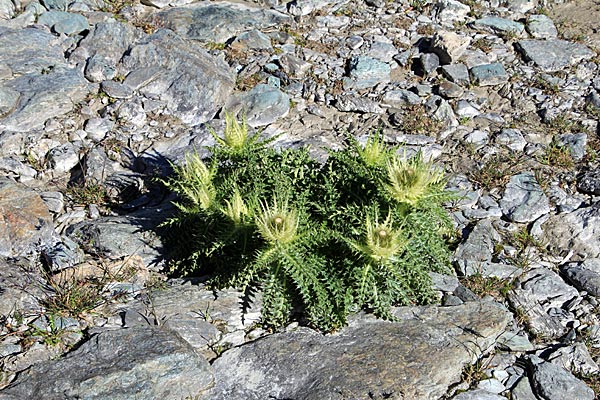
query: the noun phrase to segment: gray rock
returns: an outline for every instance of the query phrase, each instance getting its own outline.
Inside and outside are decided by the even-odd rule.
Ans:
[[[120,399],[145,398],[180,399],[189,396],[195,396],[213,384],[213,375],[209,363],[176,334],[166,329],[146,327],[107,331],[96,335],[76,350],[62,358],[37,364],[19,376],[10,386],[0,392],[0,399],[34,398],[51,400],[68,399]]]
[[[496,394],[496,395],[506,390],[506,388],[498,379],[493,378],[489,379],[485,379],[481,381],[477,384],[477,389],[485,391],[489,393]]]
[[[62,213],[64,206],[64,196],[62,192],[54,191],[50,191],[46,192],[39,193],[42,199],[50,211],[54,213]]]
[[[298,16],[304,16],[328,6],[334,2],[327,0],[294,0],[286,4],[291,15]]]
[[[597,202],[588,207],[581,208],[572,212],[563,214],[553,215],[542,225],[543,234],[540,239],[547,243],[551,251],[566,254],[572,251],[576,256],[575,260],[585,255],[590,258],[596,258],[600,257],[600,202]]]
[[[80,14],[71,13],[62,11],[49,11],[42,14],[38,19],[38,23],[49,26],[56,33],[69,35],[78,34],[89,29],[89,25],[87,19]]]
[[[509,182],[506,186],[503,196],[500,202],[500,206],[505,216],[511,221],[520,223],[533,221],[541,216],[550,212],[548,199],[542,190],[533,173],[529,172],[524,172],[519,174],[512,176]]]
[[[421,98],[416,94],[408,90],[404,89],[398,90],[390,90],[385,92],[382,99],[382,104],[393,107],[400,108],[403,106],[421,104],[422,102]]]
[[[429,74],[436,71],[440,64],[440,60],[437,54],[433,53],[423,53],[419,58],[420,67],[425,74]]]
[[[498,63],[494,63],[492,64],[485,64],[472,67],[470,71],[471,77],[474,83],[480,86],[489,86],[502,84],[508,81],[508,76],[502,64]]]
[[[461,268],[461,273],[465,276],[480,275],[484,277],[494,277],[500,279],[512,279],[520,276],[523,271],[522,268],[520,268],[507,264],[496,263],[488,261],[462,260],[459,264]]]
[[[600,168],[586,171],[580,175],[577,179],[577,190],[583,193],[596,195],[600,195]]]
[[[271,27],[292,23],[290,16],[273,10],[251,7],[240,3],[224,2],[215,3],[204,1],[185,7],[174,8],[159,12],[152,17],[162,27],[170,29],[185,38],[207,42],[223,43],[240,33],[253,29],[262,30]]]
[[[30,255],[39,245],[47,245],[55,242],[52,216],[49,212],[47,207],[39,195],[34,191],[21,184],[16,183],[5,177],[0,177],[0,215],[4,218],[0,218],[0,256],[12,257]]]
[[[106,80],[101,83],[100,88],[105,94],[114,99],[129,99],[133,97],[133,92],[132,88],[122,83],[110,80]]]
[[[38,173],[35,169],[28,165],[20,161],[14,157],[0,157],[0,171],[4,172],[6,177],[10,177],[22,183],[25,183],[31,181],[35,178]]]
[[[160,221],[154,221],[142,215],[138,216],[130,214],[126,217],[105,217],[90,221],[81,222],[71,226],[66,231],[66,235],[84,248],[90,249],[95,253],[111,259],[117,259],[137,255],[141,256],[146,266],[158,266],[162,259],[160,241],[152,231]]]
[[[464,263],[465,260],[470,260],[478,262],[490,261],[494,250],[494,244],[501,240],[500,236],[493,226],[490,220],[483,220],[477,223],[466,239],[459,246],[455,254],[455,259],[460,263]]]
[[[567,324],[574,320],[574,316],[564,309],[570,302],[576,300],[579,295],[576,289],[565,283],[556,273],[544,268],[534,268],[523,275],[519,278],[514,289],[508,294],[508,298],[515,308],[527,316],[529,327],[535,332],[549,338],[557,338],[562,336],[568,331]]]
[[[466,65],[459,63],[442,66],[441,70],[443,75],[452,82],[461,85],[466,86],[470,84],[470,80],[469,71]]]
[[[385,111],[379,106],[379,103],[370,99],[365,97],[346,95],[341,95],[336,97],[335,107],[340,111],[345,112],[350,112],[371,113],[380,114]]]
[[[80,148],[74,143],[68,142],[50,150],[47,156],[51,169],[57,174],[63,174],[70,171],[77,166],[81,166],[81,159]]]
[[[48,248],[42,251],[42,256],[49,269],[53,272],[57,272],[76,265],[84,261],[84,256],[83,252],[75,242],[67,238],[63,238],[61,242],[59,242]]]
[[[506,398],[497,394],[492,393],[481,388],[477,388],[479,389],[470,390],[459,394],[452,399],[456,400],[505,400]]]
[[[467,16],[471,9],[468,5],[464,4],[459,1],[455,0],[441,0],[436,3],[437,9],[437,19],[442,23],[448,23],[448,25],[452,26],[452,22],[455,21],[461,22],[465,20]]]
[[[20,93],[14,90],[9,87],[4,87],[0,86],[0,118],[4,117],[14,111],[14,110],[17,105],[20,95]]]
[[[568,148],[571,156],[575,161],[579,161],[583,159],[586,154],[587,138],[587,133],[568,133],[566,134],[558,135],[557,140],[560,145]]]
[[[510,149],[514,151],[523,151],[528,142],[525,139],[520,130],[516,129],[509,128],[505,128],[496,136],[495,141],[500,144],[504,145]]]
[[[497,338],[497,344],[499,347],[501,349],[513,352],[526,352],[534,350],[534,346],[533,345],[525,334],[518,334],[514,332],[505,332]]]
[[[561,268],[566,277],[580,290],[585,291],[594,296],[600,297],[600,259],[596,258],[591,258],[579,263],[569,263]]]
[[[459,85],[449,81],[444,81],[439,85],[438,90],[439,94],[443,97],[449,99],[462,97],[464,94],[464,89]]]
[[[14,261],[10,261],[0,257],[0,316],[5,317],[10,316],[16,313],[23,315],[34,315],[40,312],[41,308],[40,300],[49,295],[47,285],[40,275],[40,271],[38,267],[32,268],[27,266],[19,265]]]
[[[558,37],[558,32],[552,20],[545,15],[541,14],[539,15],[530,15],[527,20],[526,28],[531,36],[537,39],[549,39]]]
[[[0,59],[2,59],[2,64],[7,67],[11,75],[17,76],[36,73],[43,71],[49,71],[57,67],[65,65],[63,51],[60,45],[60,40],[45,30],[33,28],[15,29],[0,27]]]
[[[306,400],[329,399],[403,397],[417,400],[442,397],[449,385],[459,380],[463,366],[470,362],[501,333],[508,321],[508,313],[494,304],[475,302],[454,307],[407,307],[396,310],[398,321],[393,323],[367,318],[356,320],[336,334],[325,336],[304,328],[289,332],[272,335],[227,351],[213,363],[217,385],[203,398],[238,400],[265,399],[270,397],[302,399]]]
[[[586,103],[589,105],[598,109],[600,108],[600,95],[595,91],[591,91],[587,97],[586,98]]]
[[[225,105],[225,109],[240,116],[245,115],[248,125],[254,127],[268,125],[287,115],[290,109],[290,99],[288,95],[277,88],[266,84],[258,84],[253,89],[248,92],[233,96],[229,99]]]
[[[519,380],[511,392],[512,398],[514,400],[538,400],[539,398],[534,394],[528,377],[524,376]]]
[[[310,69],[313,65],[296,56],[289,54],[284,54],[279,57],[278,62],[282,68],[290,77],[299,78],[303,77]]]
[[[366,55],[368,56],[388,63],[392,61],[394,56],[398,54],[398,50],[392,43],[377,41],[372,43]]]
[[[166,104],[165,113],[178,117],[184,124],[197,125],[213,118],[218,109],[222,107],[233,88],[235,80],[233,72],[224,61],[210,55],[196,42],[184,40],[169,30],[159,30],[133,47],[123,61],[123,66],[132,71],[123,82],[150,99],[160,100]]]
[[[473,28],[493,33],[502,34],[510,33],[518,35],[522,35],[525,31],[525,27],[523,24],[507,19],[495,17],[486,17],[479,19],[475,20],[471,25]]]
[[[360,56],[358,57],[353,57],[349,63],[349,79],[344,80],[344,87],[348,87],[358,89],[364,89],[373,87],[380,83],[390,82],[391,67],[388,64],[370,57]]]
[[[517,48],[522,54],[525,59],[532,62],[544,71],[549,72],[557,71],[581,61],[589,59],[593,57],[595,53],[586,46],[582,44],[556,39],[550,39],[548,40],[522,40],[517,43]]]
[[[79,62],[90,62],[97,57],[98,62],[102,61],[109,68],[116,69],[118,63],[122,58],[125,52],[129,50],[137,41],[146,36],[141,30],[137,29],[130,24],[115,21],[112,19],[106,22],[100,22],[96,24],[90,32],[80,43],[77,49],[73,51],[68,60],[74,63]],[[97,80],[97,82],[107,79],[112,79],[112,76]]]
[[[560,347],[546,356],[546,360],[565,369],[574,373],[586,375],[596,374],[599,372],[599,368],[595,361],[592,358],[586,346],[582,343],[576,343],[570,346]]]
[[[593,390],[576,378],[569,372],[562,368],[551,363],[544,361],[538,357],[531,355],[524,358],[528,366],[531,382],[535,392],[539,396],[546,399],[559,400],[570,400],[574,399],[583,400],[593,400],[595,397]]]
[[[240,331],[243,335],[245,330],[260,322],[261,304],[260,296],[244,300],[242,293],[232,290],[212,291],[201,285],[180,285],[176,284],[165,289],[150,292],[147,296],[128,304],[125,313],[124,322],[126,326],[135,326],[153,324],[162,324],[177,332],[197,350],[209,354],[209,346],[213,345],[218,342],[222,334]]]
[[[70,1],[68,0],[44,0],[40,2],[49,10],[52,10],[67,11]]]
[[[87,133],[89,138],[96,142],[103,140],[108,132],[114,127],[114,123],[111,119],[107,118],[91,118],[86,121],[84,128],[85,132]]]
[[[0,130],[4,129],[19,132],[27,132],[42,127],[46,121],[52,118],[63,115],[73,110],[76,104],[84,100],[91,88],[81,73],[77,69],[56,68],[48,67],[50,70],[42,70],[38,72],[21,76],[9,81],[1,82],[0,84],[14,91],[19,93],[19,99],[12,113],[0,121]]]
[[[231,49],[242,50],[250,49],[253,50],[272,50],[273,48],[271,43],[271,39],[267,35],[256,29],[252,29],[237,36],[235,39],[230,45]]]
[[[431,46],[431,51],[436,54],[437,54],[442,65],[454,63],[464,54],[471,40],[468,36],[461,36],[453,32],[441,31],[434,36]]]
[[[8,0],[1,0],[0,3],[0,20],[7,20],[12,18],[15,14],[15,5],[12,1]]]

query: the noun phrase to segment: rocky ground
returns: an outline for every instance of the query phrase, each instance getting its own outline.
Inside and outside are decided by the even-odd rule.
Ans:
[[[598,3],[582,1],[559,3],[518,0],[503,1],[265,0],[259,3],[170,0],[76,0],[0,1],[0,374],[0,399],[462,399],[594,399],[599,392],[600,320],[598,313],[600,290],[600,75]],[[310,146],[316,158],[326,157],[325,148],[340,148],[347,133],[361,138],[379,128],[388,142],[421,151],[447,169],[451,187],[463,196],[448,206],[460,234],[455,253],[456,276],[432,276],[442,306],[400,307],[393,310],[398,322],[390,323],[366,314],[355,315],[342,331],[326,336],[294,323],[278,333],[261,329],[259,295],[248,304],[236,290],[212,292],[198,280],[167,279],[162,233],[154,228],[171,213],[173,197],[157,182],[191,149],[214,144],[209,128],[222,131],[222,110],[245,112],[250,125],[268,136],[280,134],[276,146]]]

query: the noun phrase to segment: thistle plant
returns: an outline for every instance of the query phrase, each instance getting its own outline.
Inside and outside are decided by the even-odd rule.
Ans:
[[[397,202],[407,204],[414,206],[423,200],[430,196],[435,196],[441,192],[445,183],[443,180],[443,172],[437,169],[430,163],[424,161],[421,153],[419,153],[410,159],[395,157],[388,162],[387,167],[387,172],[389,183],[386,188],[390,194]]]
[[[441,204],[452,196],[444,190],[445,182],[442,172],[418,154],[410,159],[398,156],[399,149],[386,145],[381,134],[372,134],[364,146],[352,139],[346,149],[330,152],[327,162],[320,164],[311,158],[307,149],[276,150],[268,146],[269,140],[261,140],[259,134],[250,135],[245,121],[238,123],[231,114],[226,114],[225,133],[210,150],[211,156],[203,162],[197,154],[187,155],[184,165],[174,168],[175,175],[166,181],[166,186],[178,194],[179,214],[168,221],[174,248],[172,272],[178,275],[202,274],[211,276],[209,283],[217,288],[234,286],[246,290],[261,290],[263,297],[263,321],[268,327],[276,328],[296,318],[322,331],[332,331],[345,324],[349,310],[361,308],[391,319],[390,306],[427,303],[433,301],[429,271],[449,272],[449,253],[445,236],[451,229],[450,217]]]

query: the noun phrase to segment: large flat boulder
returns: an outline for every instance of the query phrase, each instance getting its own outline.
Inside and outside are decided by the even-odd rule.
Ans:
[[[463,367],[470,363],[502,333],[509,321],[509,312],[492,302],[473,302],[454,307],[404,307],[395,311],[399,321],[393,323],[372,318],[359,318],[338,333],[325,335],[303,328],[294,331],[272,335],[227,351],[213,363],[216,386],[202,399],[254,400],[271,398],[304,400],[389,398],[400,399],[432,399],[442,397],[450,385],[459,381]]]
[[[178,400],[191,396],[192,398],[212,384],[213,376],[210,366],[206,360],[195,352],[191,346],[175,333],[168,330],[148,326],[141,328],[134,328],[103,332],[93,337],[79,348],[60,359],[39,363],[19,375],[17,379],[7,388],[0,392],[0,400],[26,399],[71,400],[79,399],[98,400],[112,400],[149,399]]]

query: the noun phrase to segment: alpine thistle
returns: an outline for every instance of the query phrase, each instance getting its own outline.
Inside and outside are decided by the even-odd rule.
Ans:
[[[261,212],[255,218],[255,222],[258,230],[262,237],[269,242],[283,244],[293,242],[297,237],[297,232],[299,223],[298,214],[295,210],[288,208],[287,202],[279,203],[275,199],[273,205],[269,207],[266,203],[261,203]]]
[[[414,206],[418,204],[422,199],[426,198],[432,188],[433,187],[443,182],[443,171],[436,168],[430,163],[423,160],[420,152],[410,159],[395,157],[387,163],[388,179],[389,183],[387,186],[388,191],[394,199],[400,203],[405,203]]]

